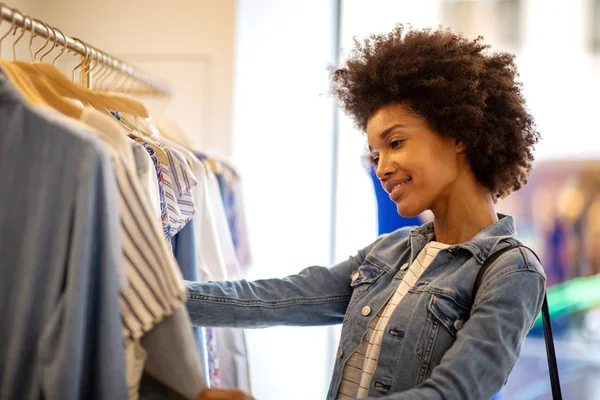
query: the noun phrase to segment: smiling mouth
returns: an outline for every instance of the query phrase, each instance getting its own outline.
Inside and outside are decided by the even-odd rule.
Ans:
[[[412,181],[412,178],[410,178],[396,185],[388,191],[390,195],[407,184],[408,183]]]
[[[408,178],[408,179],[396,185],[389,190],[389,195],[391,200],[396,201],[398,201],[400,197],[401,193],[408,183],[412,182],[412,178]]]

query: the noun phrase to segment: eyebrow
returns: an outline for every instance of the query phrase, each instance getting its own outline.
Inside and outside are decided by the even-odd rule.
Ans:
[[[400,128],[406,128],[406,125],[402,124],[396,124],[392,126],[381,132],[379,136],[381,140],[385,140],[395,129]],[[369,151],[372,151],[372,147],[370,145],[369,147]]]

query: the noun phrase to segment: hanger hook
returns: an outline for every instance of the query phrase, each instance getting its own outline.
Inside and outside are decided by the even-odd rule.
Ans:
[[[107,56],[106,63],[107,68],[105,72],[98,81],[100,90],[105,90],[106,85],[105,81],[113,74],[114,70],[113,60],[112,58]]]
[[[98,78],[96,80],[98,90],[102,90],[102,86],[104,81],[106,78],[112,71],[111,63],[112,61],[110,57],[103,53],[102,58],[103,56],[103,66],[104,68],[101,73],[98,74]]]
[[[90,74],[97,70],[97,72],[101,71],[104,64],[102,62],[104,57],[103,53],[99,50],[93,47],[92,48],[95,54],[95,61],[96,61],[95,65],[91,68],[89,72]]]
[[[63,39],[63,43],[62,47],[63,47],[59,54],[52,60],[52,65],[55,65],[56,60],[62,56],[66,50],[67,48],[67,41],[66,36],[63,34],[64,33],[57,28],[54,28],[56,32],[60,33]]]
[[[93,60],[95,60],[95,64],[93,66],[91,65],[88,72],[89,76],[90,87],[92,87],[94,82],[94,72],[100,65],[102,68],[103,64],[101,62],[102,53],[94,47],[90,46],[92,51],[93,56]]]
[[[89,56],[86,61],[84,58],[84,64],[81,68],[80,70],[80,74],[83,79],[83,76],[87,76],[89,77],[94,60],[96,56],[93,48],[85,43],[83,43],[84,47],[86,48],[86,52],[88,56]],[[81,84],[83,85],[84,83],[82,80]]]
[[[97,81],[99,78],[104,72],[105,71],[104,56],[103,54],[99,52],[98,55],[98,61],[96,65],[97,66],[99,66],[99,68],[95,75],[95,77],[93,76],[91,88],[95,89],[97,85]],[[91,74],[95,71],[92,69]]]
[[[89,50],[85,43],[79,39],[75,38],[72,39],[80,43],[84,48],[85,52],[85,56],[81,62],[73,68],[72,73],[72,80],[75,81],[75,71],[83,66],[87,61],[89,57]]]
[[[50,29],[48,25],[41,21],[36,21],[38,22],[46,29],[46,33],[47,37],[46,36],[46,41],[43,46],[38,49],[33,55],[33,61],[35,62],[36,59],[38,54],[45,49],[48,44],[50,41],[51,36],[50,31]]]
[[[118,88],[119,86],[117,84],[121,78],[125,75],[121,69],[117,68],[114,69],[115,73],[114,77],[107,83],[107,89],[108,91],[111,87],[114,88]]]
[[[53,28],[46,24],[42,23],[49,31],[48,38],[50,38],[50,32],[52,32],[52,36],[54,37],[54,42],[48,51],[41,55],[39,62],[43,62],[44,57],[45,57],[51,53],[57,45],[58,36],[56,32]],[[37,55],[37,52],[34,54]]]
[[[100,67],[98,71],[99,72],[103,70],[102,57],[102,53],[92,46],[89,46],[93,49],[92,50],[95,55],[95,64],[91,67],[89,71],[90,77],[94,79],[94,75],[96,68],[97,70],[99,66]],[[94,80],[93,79],[92,80],[92,86],[94,82]]]
[[[16,10],[13,9],[6,6],[8,8],[12,11],[11,26],[5,34],[1,37],[0,38],[0,56],[1,54],[1,45],[4,39],[11,34],[11,33],[15,27],[15,24]],[[5,6],[4,4],[3,2],[3,6]]]
[[[101,77],[106,73],[107,66],[106,62],[106,58],[104,54],[104,53],[99,52],[100,59],[99,63],[100,67],[95,78],[92,83],[93,88],[97,89],[98,88]]]
[[[89,58],[88,62],[83,65],[81,69],[81,73],[90,73],[93,68],[95,68],[95,54],[94,50],[92,46],[87,46],[87,44],[83,45],[88,47],[89,54]]]
[[[101,59],[102,55],[100,51],[95,48],[96,47],[91,46],[92,50],[95,55],[95,64],[90,69],[89,73],[91,73],[95,70],[100,66],[102,66]]]
[[[29,18],[30,22],[31,22],[30,31],[29,50],[32,63],[34,60],[33,44],[33,41],[36,36],[34,26],[35,24],[35,20],[33,18]],[[25,30],[27,26],[27,24],[26,23],[24,26]]]
[[[16,46],[17,44],[23,36],[25,34],[27,26],[27,22],[28,18],[29,20],[31,19],[27,14],[23,13],[18,13],[21,14],[23,18],[23,26],[22,31],[18,38],[13,42],[12,51],[13,49],[13,60],[16,60]],[[13,13],[17,13],[19,12],[17,10],[13,9]],[[17,28],[15,26],[15,33]],[[13,19],[14,17],[15,14],[13,14]]]

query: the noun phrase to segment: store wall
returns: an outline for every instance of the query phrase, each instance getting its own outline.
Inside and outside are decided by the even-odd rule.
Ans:
[[[168,103],[154,99],[145,99],[157,111],[165,112],[179,122],[188,134],[194,137],[201,147],[214,148],[226,154],[230,154],[231,140],[232,74],[233,68],[234,0],[180,0],[173,2],[154,0],[137,1],[130,0],[79,1],[75,0],[12,0],[9,4],[60,29],[67,35],[79,38],[98,48],[151,72],[169,83],[174,94]],[[19,52],[24,56],[28,53]]]

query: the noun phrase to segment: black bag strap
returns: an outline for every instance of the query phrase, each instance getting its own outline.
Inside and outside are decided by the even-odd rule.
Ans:
[[[548,303],[546,294],[545,293],[542,308],[542,315],[544,334],[549,370],[552,392],[553,400],[562,400],[561,390],[557,363],[552,332]],[[537,259],[541,262],[536,253],[531,249],[523,244],[517,243],[505,247],[495,252],[486,259],[479,271],[474,284],[473,291],[473,301],[475,298],[478,290],[489,267],[503,254],[513,249],[521,247],[527,249],[533,253]]]

